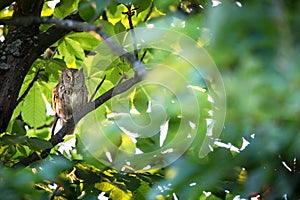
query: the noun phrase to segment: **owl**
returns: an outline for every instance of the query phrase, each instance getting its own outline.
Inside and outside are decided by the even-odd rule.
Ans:
[[[52,100],[53,108],[56,114],[60,119],[61,125],[73,116],[74,113],[79,110],[82,106],[86,104],[88,100],[88,93],[87,88],[85,83],[85,79],[83,71],[83,68],[78,69],[68,68],[63,69],[57,85],[53,90]]]

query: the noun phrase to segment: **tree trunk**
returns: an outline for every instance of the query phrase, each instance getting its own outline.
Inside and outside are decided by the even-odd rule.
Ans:
[[[1,44],[0,57],[0,95],[0,133],[5,132],[14,110],[15,109],[18,97],[24,78],[29,70],[32,64],[36,58],[31,54],[37,43],[37,37],[39,30],[39,25],[32,25],[30,26],[10,26],[5,41]],[[14,13],[12,17],[36,16],[40,16],[41,11],[43,4],[43,0],[20,0],[16,2]]]
[[[44,32],[40,32],[38,23],[27,26],[8,26],[9,30],[4,42],[1,44],[0,51],[0,133],[5,132],[12,116],[13,112],[17,105],[17,102],[20,90],[25,77],[34,61],[51,45],[71,31],[53,26]],[[14,6],[15,10],[13,16],[17,18],[28,17],[32,16],[39,17],[43,6],[44,0],[18,0]],[[65,18],[68,19],[82,21],[78,13],[73,13]]]

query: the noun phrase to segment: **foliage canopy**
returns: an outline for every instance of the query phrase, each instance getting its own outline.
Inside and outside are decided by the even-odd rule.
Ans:
[[[89,93],[92,94],[100,80],[106,76],[104,83],[97,92],[99,96],[118,84],[120,80],[134,76],[131,63],[116,55],[96,32],[67,32],[47,47],[45,52],[35,51],[38,56],[28,70],[18,93],[19,101],[15,106],[8,125],[1,135],[0,142],[1,167],[0,172],[0,195],[9,199],[104,199],[108,197],[112,199],[248,199],[252,197],[267,199],[300,199],[299,188],[299,127],[300,69],[297,65],[299,61],[300,37],[299,33],[300,19],[298,13],[300,5],[297,1],[223,1],[216,6],[216,1],[200,0],[137,0],[133,1],[125,0],[62,0],[56,4],[52,1],[36,1],[42,3],[42,10],[34,10],[44,17],[67,18],[77,13],[82,22],[99,25],[108,36],[113,36],[116,41],[144,63],[149,71],[153,70],[157,81],[174,81],[173,90],[160,89],[156,86],[146,84],[132,88],[108,101],[84,118],[77,126],[75,135],[67,136],[64,142],[54,147],[49,142],[54,115],[50,105],[52,92],[61,72],[62,68],[84,68]],[[191,64],[174,53],[158,49],[135,47],[134,31],[138,32],[138,27],[157,27],[174,31],[187,36],[195,41],[198,46],[205,49],[209,54],[221,73],[226,91],[227,111],[222,135],[218,138],[210,138],[213,143],[208,154],[200,158],[199,155],[207,133],[214,128],[210,122],[214,103],[211,99],[214,85],[194,71],[186,71]],[[137,162],[135,166],[126,159],[124,152],[135,153],[161,151],[179,137],[182,143],[189,142],[188,135],[195,125],[197,128],[192,141],[186,150],[166,165],[154,156],[151,161],[135,154]],[[4,70],[10,63],[1,62],[7,57],[2,52],[7,52],[18,57],[18,43],[23,43],[22,32],[19,39],[11,41],[9,35],[10,26],[6,25],[0,28],[2,36],[0,70]],[[27,0],[0,2],[0,18],[17,17],[18,7],[32,14],[34,9]],[[39,153],[52,147],[50,156],[25,168],[11,167],[35,151]],[[187,44],[179,40],[172,42],[174,49],[184,49]],[[165,70],[164,66],[172,66],[173,71],[182,74],[183,80],[172,76],[172,71]],[[38,32],[47,32],[52,25],[40,23]],[[191,88],[183,90],[179,84],[187,80]],[[201,116],[193,123],[183,120],[193,118],[195,113]],[[143,127],[156,122],[159,126],[150,127],[149,134]],[[93,135],[99,128],[102,135]],[[189,129],[180,129],[182,124],[186,125]],[[112,164],[119,157],[120,163]],[[141,135],[132,137],[135,131]],[[193,100],[189,89],[193,91]],[[4,72],[0,71],[0,79]]]

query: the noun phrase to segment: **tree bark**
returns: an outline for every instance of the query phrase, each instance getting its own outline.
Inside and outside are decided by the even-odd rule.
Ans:
[[[9,122],[16,104],[20,89],[22,85],[24,78],[29,70],[31,65],[35,59],[30,56],[30,53],[34,47],[37,42],[35,40],[38,33],[38,25],[33,25],[31,26],[9,26],[8,33],[5,40],[1,45],[0,57],[1,61],[0,66],[0,95],[0,133],[5,132]],[[33,16],[40,16],[41,11],[43,3],[43,0],[37,0],[29,2],[26,0],[20,0],[16,2],[14,13],[12,17]],[[28,6],[33,9],[28,10]]]

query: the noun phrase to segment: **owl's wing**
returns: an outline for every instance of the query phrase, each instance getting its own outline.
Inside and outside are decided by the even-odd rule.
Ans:
[[[53,89],[52,94],[52,105],[53,109],[58,117],[59,116],[60,116],[61,113],[60,112],[61,108],[60,110],[61,106],[61,102],[58,95],[58,85]]]

